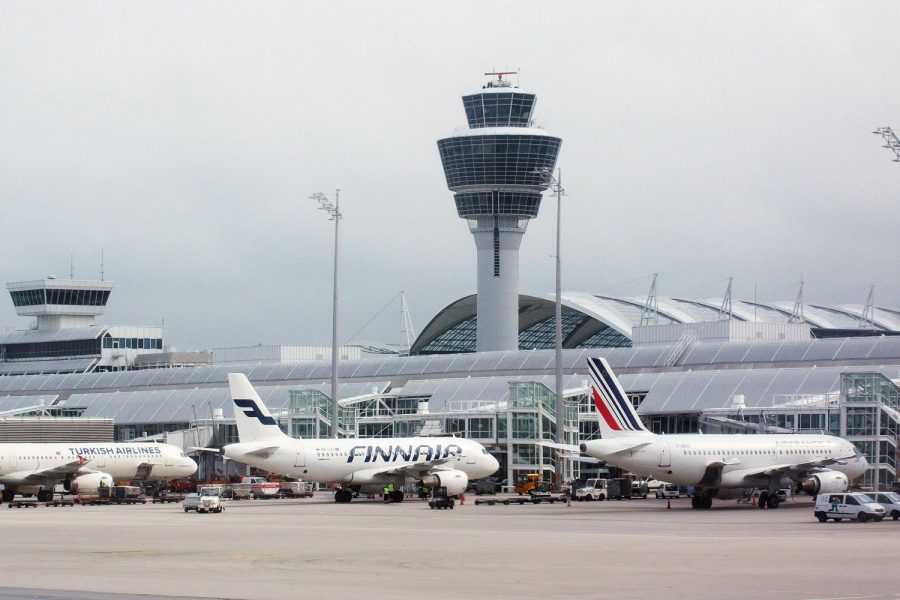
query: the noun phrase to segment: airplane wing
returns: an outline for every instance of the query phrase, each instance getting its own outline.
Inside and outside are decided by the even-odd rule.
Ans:
[[[45,469],[17,472],[8,474],[3,478],[11,482],[14,481],[20,485],[42,485],[48,480],[54,480],[63,479],[69,475],[79,475],[99,472],[84,466],[89,462],[80,456],[78,459],[64,464]]]
[[[787,463],[751,469],[747,469],[733,473],[747,478],[763,476],[769,476],[787,473],[792,479],[798,479],[801,475],[818,470],[826,470],[831,466],[837,464],[845,464],[848,459],[853,458],[853,456],[846,457],[830,458],[799,463]]]
[[[280,449],[280,446],[269,446],[246,452],[246,455],[251,456],[265,458],[269,457]]]
[[[580,453],[580,447],[577,445],[562,444],[546,441],[539,441],[538,445],[542,446],[575,453]]]
[[[450,456],[446,458],[420,461],[412,463],[404,463],[388,465],[357,471],[352,474],[352,481],[374,481],[380,476],[403,475],[419,479],[430,471],[435,470],[445,470],[453,468],[445,463],[455,459],[455,456]]]

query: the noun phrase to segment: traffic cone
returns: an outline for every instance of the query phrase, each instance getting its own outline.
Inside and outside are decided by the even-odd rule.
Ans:
[[[669,499],[667,499],[667,505],[666,510],[671,509],[671,504]]]
[[[463,493],[460,497],[460,504],[463,505],[465,504],[465,496]]]
[[[751,504],[751,506],[756,506],[756,496],[754,495],[752,495]]]

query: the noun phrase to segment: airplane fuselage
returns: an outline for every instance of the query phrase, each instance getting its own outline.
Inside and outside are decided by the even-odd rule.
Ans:
[[[734,488],[769,485],[769,476],[746,477],[744,471],[772,467],[810,463],[854,457],[828,466],[833,470],[840,471],[852,479],[862,475],[867,467],[866,459],[857,455],[851,442],[833,436],[814,434],[763,434],[753,435],[731,434],[718,435],[676,434],[666,435],[627,436],[586,442],[587,453],[617,466],[642,474],[648,474],[665,481],[688,486],[702,486],[710,464],[721,463],[721,479],[714,482],[716,488]],[[615,452],[616,447],[645,443],[630,450]],[[787,485],[793,480],[786,472],[781,478],[781,485]]]
[[[177,447],[165,444],[141,443],[6,443],[0,444],[0,483],[15,485],[29,474],[56,468],[75,462],[82,462],[83,469],[107,473],[115,479],[135,479],[140,472],[145,480],[162,480],[175,479],[191,475],[196,471],[196,464]],[[66,475],[47,477],[59,481],[66,479]]]
[[[449,437],[422,437],[418,438],[322,439],[290,439],[274,444],[270,441],[262,441],[232,444],[224,447],[225,457],[272,472],[301,479],[326,483],[372,484],[391,479],[388,475],[367,476],[366,472],[392,466],[403,467],[422,462],[444,459],[443,468],[462,470],[471,480],[494,474],[498,467],[496,459],[488,453],[482,445],[466,439]]]

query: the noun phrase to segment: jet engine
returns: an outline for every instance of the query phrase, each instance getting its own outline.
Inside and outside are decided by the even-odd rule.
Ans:
[[[816,474],[801,482],[801,489],[808,494],[814,496],[820,493],[834,493],[846,491],[849,487],[849,482],[847,476],[840,472],[834,471],[828,471]]]
[[[423,477],[422,483],[426,486],[433,488],[440,487],[446,487],[448,495],[454,496],[463,494],[468,484],[468,477],[466,473],[460,470],[441,470]]]
[[[71,493],[89,493],[94,492],[99,488],[103,486],[109,487],[113,485],[113,480],[112,476],[106,473],[92,473],[81,475],[64,482],[64,488]]]

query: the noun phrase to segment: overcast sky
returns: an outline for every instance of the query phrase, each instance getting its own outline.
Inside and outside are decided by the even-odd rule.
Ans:
[[[165,324],[167,342],[183,350],[262,343],[330,344],[333,225],[307,196],[341,187],[341,342],[345,342],[403,289],[418,331],[445,305],[475,291],[475,245],[446,187],[435,142],[466,123],[460,96],[477,90],[490,68],[521,69],[520,87],[538,94],[536,123],[564,140],[559,161],[567,193],[563,207],[563,289],[644,296],[656,271],[661,295],[720,297],[731,275],[737,298],[792,301],[803,274],[808,302],[863,304],[872,283],[878,305],[900,307],[900,165],[871,131],[878,126],[900,127],[900,70],[895,29],[900,20],[899,2],[516,2],[369,2],[209,3],[187,2],[0,2],[0,213],[3,223],[0,274],[5,282],[68,275],[73,253],[76,278],[98,278],[102,248],[107,278],[116,282],[104,324]],[[553,293],[555,200],[548,198],[521,243],[521,293]],[[352,340],[400,341],[400,308],[396,302]],[[26,328],[5,292],[0,305],[0,329]]]

